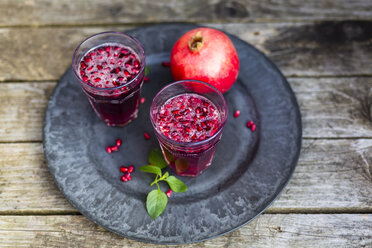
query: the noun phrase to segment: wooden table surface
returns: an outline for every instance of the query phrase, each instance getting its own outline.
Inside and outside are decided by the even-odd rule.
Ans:
[[[205,242],[178,247],[372,247],[372,0],[307,0],[278,1],[266,0],[181,0],[121,0],[101,1],[67,0],[63,1],[33,0],[0,0],[0,221],[0,247],[165,247],[125,239],[106,231],[83,216],[69,204],[56,187],[46,165],[42,145],[42,123],[48,100],[60,77],[70,65],[74,49],[84,38],[95,33],[111,30],[123,31],[138,26],[164,22],[184,22],[197,23],[221,29],[237,36],[255,46],[271,58],[287,77],[297,97],[301,109],[303,126],[303,145],[298,165],[290,182],[282,194],[265,213],[250,223],[231,233]]]

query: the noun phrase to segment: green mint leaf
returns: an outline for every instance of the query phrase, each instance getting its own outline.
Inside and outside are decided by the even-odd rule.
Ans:
[[[156,174],[156,175],[161,176],[162,174],[161,169],[159,167],[149,165],[143,166],[142,166],[138,169],[144,172]]]
[[[179,193],[187,191],[187,187],[185,183],[178,179],[174,176],[169,176],[166,180],[168,183],[173,192]]]
[[[150,68],[147,66],[145,66],[145,76],[148,76],[150,72]]]
[[[166,194],[159,189],[155,190],[153,190],[149,193],[147,197],[146,204],[147,211],[151,218],[154,219],[161,215],[161,213],[165,210],[168,200]]]
[[[168,165],[164,159],[163,155],[160,149],[159,149],[156,148],[151,151],[148,159],[149,163],[160,168],[161,169],[166,168]]]

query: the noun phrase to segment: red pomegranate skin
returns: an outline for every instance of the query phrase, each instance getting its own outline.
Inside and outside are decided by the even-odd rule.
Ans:
[[[174,45],[171,52],[171,70],[173,77],[176,81],[187,79],[193,79],[203,81],[212,85],[223,93],[229,90],[236,80],[238,76],[239,68],[239,59],[235,47],[227,35],[220,31],[215,29],[202,27],[189,31],[179,38],[177,42]]]

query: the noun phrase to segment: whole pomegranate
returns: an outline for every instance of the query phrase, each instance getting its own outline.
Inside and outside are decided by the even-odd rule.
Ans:
[[[189,31],[179,38],[177,42],[174,45],[171,52],[171,71],[175,80],[192,79],[203,81],[212,85],[223,93],[229,90],[237,78],[239,70],[239,60],[238,55],[234,46],[230,39],[222,32],[215,29],[202,27]]]

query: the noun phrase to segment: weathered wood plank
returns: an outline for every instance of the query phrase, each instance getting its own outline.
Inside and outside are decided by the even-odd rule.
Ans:
[[[295,93],[301,109],[303,128],[303,136],[307,137],[322,138],[326,137],[330,138],[337,137],[372,137],[372,131],[372,77],[368,78],[310,78],[306,79],[302,78],[292,78],[289,81]]]
[[[45,162],[43,151],[42,144],[38,143],[24,143],[20,144],[0,144],[0,211],[7,212],[10,210],[21,213],[24,211],[29,211],[42,212],[47,209],[50,212],[56,211],[77,212],[68,202],[59,191],[52,178]]]
[[[54,83],[2,83],[0,87],[0,141],[40,141],[42,138],[42,125],[47,104],[52,91],[56,84]]]
[[[372,211],[372,140],[358,139],[360,140],[304,140],[298,165],[294,174],[288,186],[278,200],[274,202],[269,211],[275,212],[297,210],[304,208],[306,212],[312,210],[319,211],[348,211],[355,208],[360,211],[365,210]]]
[[[372,64],[372,21],[349,21],[347,22],[332,22],[291,24],[287,23],[255,24],[206,24],[213,27],[221,29],[236,35],[246,41],[251,43],[267,54],[280,68],[286,76],[309,76],[372,75],[369,64]],[[132,28],[127,26],[104,27],[32,28],[6,28],[0,29],[0,51],[2,55],[0,62],[0,81],[9,81],[58,80],[71,63],[73,51],[84,38],[96,33],[109,30],[123,31]]]
[[[235,231],[221,237],[195,244],[172,246],[167,247],[227,247],[231,248],[250,247],[264,248],[269,247],[312,247],[326,247],[330,248],[349,247],[372,247],[372,214],[338,214],[330,215],[326,214],[316,215],[290,214],[286,215],[278,214],[264,214],[252,222]],[[100,247],[166,247],[163,245],[156,245],[139,242],[117,236],[102,229],[82,216],[0,216],[0,247]]]
[[[372,19],[372,6],[369,0],[358,0],[354,1],[340,0],[336,1],[328,0],[319,1],[313,0],[305,1],[295,0],[297,1],[243,0],[214,1],[210,0],[206,1],[190,0],[183,1],[169,0],[148,1],[144,0],[128,0],[124,2],[119,0],[102,1],[94,0],[89,2],[80,0],[51,1],[45,0],[32,1],[28,0],[15,1],[9,0],[1,0],[0,5],[0,25],[36,25],[75,24],[79,25],[90,24],[137,23],[143,23],[189,21],[199,22],[204,21],[275,21],[324,20],[347,19]]]
[[[368,78],[292,78],[289,80],[296,94],[301,109],[303,126],[303,136],[309,138],[359,138],[372,137],[372,114],[371,110],[372,102],[372,77]],[[52,91],[56,84],[51,82],[42,82],[38,83],[0,83],[0,141],[4,142],[25,141],[41,141],[42,137],[42,124],[47,103]]]
[[[345,212],[372,212],[372,139],[360,139],[358,140],[304,140],[301,154],[298,166],[290,182],[279,199],[268,209],[268,213],[289,212],[328,212],[332,211]],[[0,144],[0,203],[0,213],[20,213],[24,212],[49,213],[61,211],[70,212],[77,212],[67,201],[58,190],[53,181],[46,166],[41,144],[37,143],[24,143],[20,144]]]

